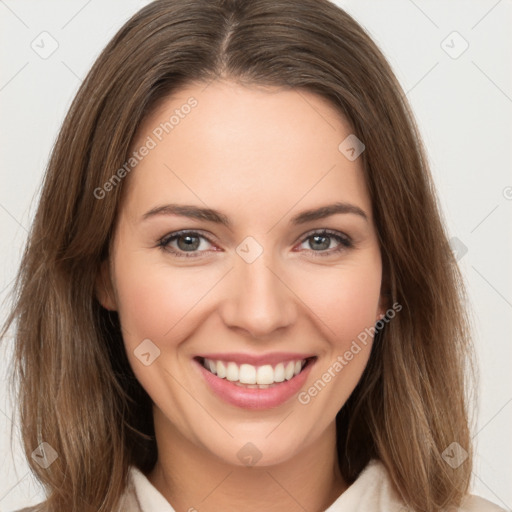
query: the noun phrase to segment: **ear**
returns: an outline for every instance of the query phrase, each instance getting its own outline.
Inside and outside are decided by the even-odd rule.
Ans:
[[[101,263],[96,277],[95,288],[96,298],[105,309],[113,311],[117,310],[117,305],[114,294],[110,272],[109,262],[108,258]]]
[[[382,319],[385,315],[387,310],[391,307],[392,297],[390,289],[389,280],[387,276],[383,276],[383,279],[381,285],[381,290],[377,312],[376,317],[376,322]]]
[[[388,298],[387,294],[383,293],[380,297],[375,321],[376,323],[384,317],[388,308]]]

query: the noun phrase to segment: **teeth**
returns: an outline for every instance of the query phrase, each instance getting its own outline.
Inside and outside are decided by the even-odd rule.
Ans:
[[[257,367],[249,364],[243,364],[239,365],[233,362],[216,361],[204,358],[203,365],[206,369],[220,378],[224,378],[239,385],[243,385],[250,388],[267,388],[274,384],[289,380],[300,373],[307,360],[290,361],[286,363],[279,363],[274,368],[270,365],[265,365]]]
[[[237,367],[234,363],[230,362],[227,364],[226,375],[226,379],[230,381],[237,381],[238,379],[238,369]]]
[[[274,382],[283,382],[285,379],[285,368],[283,363],[279,363],[274,369]]]
[[[216,374],[217,372],[216,366],[213,361],[205,359],[205,363],[207,360],[207,369],[209,369],[212,373]]]

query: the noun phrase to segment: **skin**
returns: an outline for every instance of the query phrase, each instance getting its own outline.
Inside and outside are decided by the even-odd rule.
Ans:
[[[133,147],[139,148],[156,127],[193,96],[199,103],[128,175],[110,256],[98,277],[97,294],[104,307],[119,311],[128,358],[135,374],[154,402],[154,420],[159,459],[148,478],[177,511],[199,510],[290,511],[323,511],[348,487],[337,466],[335,417],[357,384],[368,361],[372,340],[305,406],[294,397],[279,407],[265,410],[246,410],[227,403],[212,393],[193,368],[192,357],[209,352],[286,352],[315,353],[318,358],[302,390],[310,388],[363,331],[382,317],[386,308],[381,300],[382,264],[369,195],[364,182],[361,157],[351,162],[337,148],[352,131],[350,125],[325,99],[312,93],[240,85],[227,81],[216,81],[210,84],[191,84],[163,102],[141,125]],[[212,222],[164,214],[141,220],[147,210],[170,203],[193,205],[221,210],[232,222],[232,229]],[[200,230],[211,242],[203,238],[193,250],[203,256],[187,258],[176,256],[158,246],[159,239],[181,229]],[[350,213],[337,214],[302,225],[291,225],[289,221],[296,213],[339,201],[351,203],[364,211],[369,219]],[[147,367],[133,353],[143,339],[149,339],[160,349],[160,356]],[[252,236],[264,252],[249,265],[235,250],[247,236]],[[350,237],[354,246],[333,252],[341,244],[333,237],[315,242],[310,233],[326,228]],[[250,441],[262,456],[255,466],[246,466],[236,454]],[[177,251],[186,252],[184,240],[169,243]]]

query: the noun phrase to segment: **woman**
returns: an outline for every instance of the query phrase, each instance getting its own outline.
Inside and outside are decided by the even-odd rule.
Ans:
[[[127,21],[100,56],[82,85],[64,123],[49,164],[38,209],[17,281],[17,300],[7,326],[16,321],[16,362],[23,442],[29,463],[47,490],[47,501],[30,511],[192,511],[245,510],[378,511],[501,510],[485,500],[467,494],[473,461],[464,375],[470,349],[462,279],[450,249],[420,139],[401,88],[378,48],[352,18],[328,1],[157,0]]]

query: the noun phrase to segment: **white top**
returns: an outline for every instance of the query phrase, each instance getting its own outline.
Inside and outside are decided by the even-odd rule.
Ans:
[[[383,464],[377,460],[372,460],[361,473],[354,483],[348,487],[325,512],[398,512],[403,511],[404,504],[393,490],[390,478]],[[118,512],[175,512],[173,508],[163,496],[150,482],[140,470],[132,466],[130,470],[130,483],[123,496]],[[458,512],[506,512],[505,510],[482,498],[473,495],[469,495]]]

